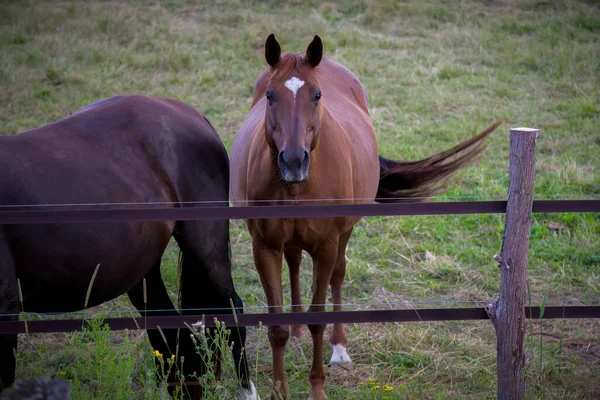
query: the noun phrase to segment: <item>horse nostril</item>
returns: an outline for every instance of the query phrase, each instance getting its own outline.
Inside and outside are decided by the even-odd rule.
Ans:
[[[306,162],[308,159],[309,155],[308,151],[304,150],[304,153],[303,162]]]
[[[287,164],[287,162],[285,158],[284,151],[280,151],[278,155],[278,163],[281,164]]]

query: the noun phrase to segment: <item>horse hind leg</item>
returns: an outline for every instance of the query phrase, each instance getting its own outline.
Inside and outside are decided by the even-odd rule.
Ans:
[[[334,269],[330,282],[334,312],[341,312],[343,300],[342,293],[343,281],[345,276],[346,264],[346,247],[352,232],[352,229],[340,237],[338,252]],[[351,363],[351,359],[347,352],[347,338],[345,333],[343,324],[334,324],[330,338],[330,342],[333,352],[330,362],[331,365],[346,363]]]
[[[289,268],[291,288],[292,312],[303,312],[302,299],[300,287],[300,269],[302,258],[302,250],[299,248],[292,247],[294,248],[285,248],[284,255]],[[300,338],[303,336],[302,331],[302,325],[291,325],[291,338]]]
[[[9,250],[5,243],[0,243],[0,322],[16,321],[21,308],[18,293],[18,286],[15,267]],[[17,334],[0,334],[0,393],[13,384],[15,377],[17,342],[18,337]]]
[[[246,337],[246,327],[237,327],[237,329],[232,329],[228,344],[231,349],[237,376],[241,384],[241,388],[239,400],[260,400],[260,396],[258,394],[254,383],[250,380],[249,369],[247,358],[247,350],[245,349]],[[241,298],[235,293],[233,300],[234,306],[237,310],[238,313],[243,313],[243,304]]]
[[[218,221],[187,221],[178,223],[175,236],[182,253],[182,257],[180,261],[180,288],[179,299],[182,315],[202,313],[197,309],[205,309],[207,313],[216,308],[231,310],[232,300],[237,313],[243,313],[243,304],[235,290],[231,273],[231,262],[230,258],[228,220]],[[237,376],[241,387],[240,399],[247,400],[259,399],[254,384],[251,382],[245,347],[246,335],[246,327],[228,327],[230,332],[228,344],[231,348]],[[221,369],[221,360],[219,346],[215,346],[212,337],[216,335],[210,335],[209,344],[214,351],[211,359],[216,377]],[[189,345],[189,332],[182,331],[180,338],[180,347]],[[206,371],[207,365],[202,364],[205,368],[202,372]]]

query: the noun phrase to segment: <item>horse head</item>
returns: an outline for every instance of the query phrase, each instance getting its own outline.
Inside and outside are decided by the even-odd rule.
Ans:
[[[304,55],[289,53],[281,54],[281,47],[272,33],[267,39],[265,45],[265,57],[267,62],[271,67],[267,88],[265,92],[266,102],[265,129],[264,133],[267,142],[277,158],[277,165],[284,180],[289,183],[298,183],[306,181],[309,175],[310,153],[317,147],[321,111],[320,100],[322,95],[315,71],[322,59],[323,47],[320,37],[316,36],[309,45]]]

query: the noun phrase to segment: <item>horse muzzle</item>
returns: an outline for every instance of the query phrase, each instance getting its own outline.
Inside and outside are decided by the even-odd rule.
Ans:
[[[306,181],[309,175],[310,156],[308,151],[302,148],[297,149],[283,150],[278,153],[278,166],[285,181],[289,183],[300,183]]]

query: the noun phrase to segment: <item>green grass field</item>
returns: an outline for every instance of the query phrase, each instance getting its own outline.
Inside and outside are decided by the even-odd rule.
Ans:
[[[209,118],[228,147],[250,106],[254,81],[265,67],[262,47],[268,34],[275,33],[284,51],[302,52],[316,33],[322,37],[326,55],[350,68],[366,87],[382,156],[404,160],[417,159],[453,145],[500,119],[505,123],[491,136],[482,157],[451,180],[448,191],[439,199],[468,200],[504,199],[507,189],[509,129],[521,125],[542,130],[537,147],[536,199],[599,197],[600,189],[600,10],[596,1],[501,0],[425,1],[308,0],[285,2],[92,1],[4,1],[0,7],[0,134],[15,134],[62,118],[86,104],[117,94],[140,94],[171,97],[187,102]],[[359,223],[349,245],[344,301],[362,310],[389,307],[445,307],[483,305],[498,295],[499,272],[492,256],[500,250],[503,230],[503,215],[370,218]],[[328,368],[326,387],[331,399],[480,399],[495,398],[495,335],[491,322],[467,322],[354,325],[347,327],[353,369]],[[152,388],[152,351],[142,331],[94,335],[33,335],[20,341],[18,379],[46,374],[70,378],[75,398],[159,398],[165,394]],[[531,234],[528,283],[532,305],[564,303],[560,301],[600,299],[600,214],[547,214],[534,216]],[[527,399],[590,399],[600,397],[600,320],[556,320],[527,324]],[[231,221],[235,285],[250,312],[262,312],[265,300],[252,259],[249,237],[241,221]],[[308,398],[311,341],[309,337],[290,344],[286,357],[290,398]],[[265,329],[250,330],[248,342],[252,368],[262,398],[268,397],[270,371],[270,351]],[[177,249],[173,245],[166,254],[162,273],[175,297]],[[112,311],[133,307],[122,297],[93,311],[110,317]],[[214,397],[233,398],[231,367]],[[308,259],[303,269],[303,292],[308,302],[312,272]],[[547,228],[553,222],[562,224],[558,232]]]

